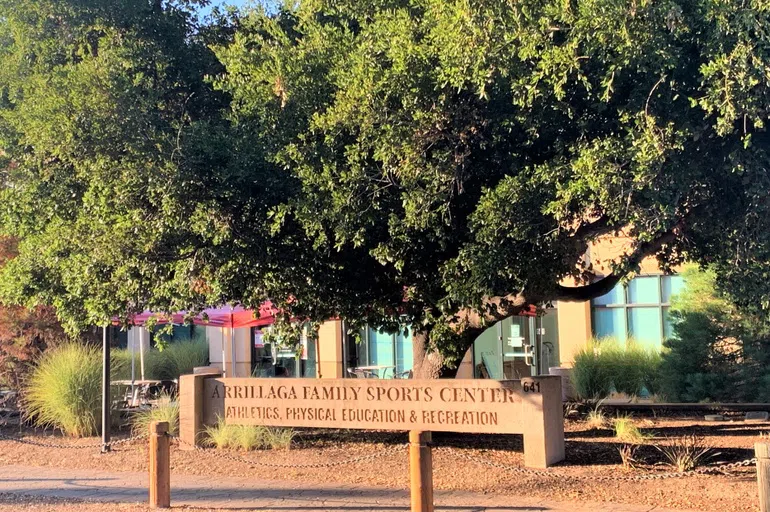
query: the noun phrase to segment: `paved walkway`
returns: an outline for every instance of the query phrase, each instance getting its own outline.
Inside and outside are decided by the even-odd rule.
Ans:
[[[182,475],[172,474],[172,506],[184,505],[203,508],[240,508],[267,511],[409,512],[409,491],[338,484],[316,484],[294,481],[262,480]],[[0,467],[0,493],[14,493],[28,495],[96,500],[100,502],[147,503],[147,475],[143,473],[78,470],[14,465]],[[435,497],[436,511],[455,512],[672,512],[666,509],[648,506],[580,503],[560,503],[525,497],[492,495],[455,491],[437,491]]]

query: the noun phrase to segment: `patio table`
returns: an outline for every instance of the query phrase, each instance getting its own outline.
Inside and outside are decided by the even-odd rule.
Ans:
[[[362,371],[370,374],[376,376],[375,378],[386,378],[387,370],[391,370],[394,372],[396,367],[392,365],[374,365],[370,366],[360,366],[355,368],[354,370]]]

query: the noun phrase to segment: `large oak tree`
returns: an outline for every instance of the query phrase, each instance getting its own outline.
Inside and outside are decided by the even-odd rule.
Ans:
[[[477,335],[493,322],[548,300],[586,300],[605,292],[635,270],[643,257],[656,255],[664,268],[686,259],[714,265],[744,299],[760,306],[768,300],[768,136],[764,127],[770,107],[770,2],[763,0],[566,1],[442,0],[305,0],[275,11],[252,10],[199,27],[184,4],[134,0],[117,7],[86,1],[4,2],[0,2],[0,148],[5,153],[1,230],[21,239],[20,256],[2,272],[4,295],[26,303],[52,303],[66,320],[92,323],[143,308],[190,309],[227,300],[253,306],[269,297],[296,317],[318,320],[333,317],[393,327],[404,324],[413,330],[419,353],[441,355],[418,363],[423,374],[450,373]],[[595,280],[585,255],[593,239],[623,230],[633,243],[608,276]]]

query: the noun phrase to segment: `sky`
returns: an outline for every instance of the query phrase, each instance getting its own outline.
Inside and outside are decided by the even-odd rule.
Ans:
[[[249,3],[249,0],[211,0],[211,4],[205,8],[200,11],[202,15],[208,14],[214,6],[221,6],[228,5],[237,7],[241,7]]]

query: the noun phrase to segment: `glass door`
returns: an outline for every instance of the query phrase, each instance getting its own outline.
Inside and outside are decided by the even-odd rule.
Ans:
[[[524,377],[530,377],[538,374],[537,369],[538,361],[537,338],[535,334],[534,323],[535,317],[519,316],[514,316],[499,322],[503,346],[503,366],[505,379],[520,379]]]

